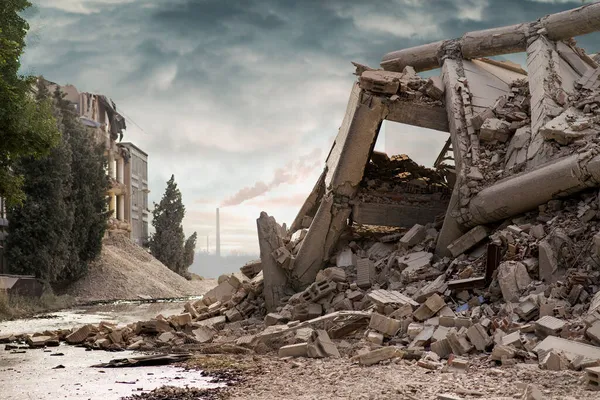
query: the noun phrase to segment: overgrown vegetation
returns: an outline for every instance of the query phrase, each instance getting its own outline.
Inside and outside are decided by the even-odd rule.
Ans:
[[[193,262],[197,235],[195,231],[186,241],[183,229],[182,222],[185,215],[185,208],[182,201],[182,195],[178,188],[173,174],[167,183],[164,195],[159,203],[154,205],[152,224],[156,230],[150,241],[150,249],[153,255],[170,269],[182,276],[191,279],[188,269]]]
[[[54,96],[54,114],[59,128],[62,133],[59,143],[47,156],[39,158],[25,157],[15,164],[14,170],[24,178],[23,191],[26,197],[23,203],[9,207],[8,214],[10,222],[6,246],[6,252],[11,273],[31,274],[47,282],[58,283],[73,281],[87,273],[88,264],[100,254],[102,242],[108,216],[106,193],[109,183],[105,170],[106,162],[102,146],[95,141],[94,132],[80,123],[75,111],[58,90]],[[46,102],[50,97],[44,79],[40,78],[38,82],[37,101]]]
[[[14,166],[22,158],[38,158],[46,155],[59,143],[60,135],[52,110],[51,100],[37,101],[32,93],[36,78],[23,76],[18,73],[20,66],[20,59],[25,47],[25,37],[30,25],[18,14],[32,5],[28,0],[3,0],[0,4],[0,197],[4,197],[10,205],[21,204],[25,199],[24,178]]]
[[[51,312],[71,307],[76,303],[74,298],[66,295],[58,296],[54,294],[50,288],[46,288],[41,298],[36,298],[17,296],[8,296],[5,291],[0,291],[0,321],[22,318],[26,318],[44,312]]]

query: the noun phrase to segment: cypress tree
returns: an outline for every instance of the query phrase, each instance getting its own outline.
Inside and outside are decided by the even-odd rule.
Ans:
[[[182,202],[182,197],[172,174],[167,184],[164,194],[159,204],[154,203],[152,226],[156,229],[150,241],[150,249],[153,255],[170,269],[183,276],[187,275],[187,266],[185,265],[184,248],[185,237],[182,225],[182,222],[185,215],[185,208]]]
[[[184,250],[184,265],[186,270],[193,264],[194,260],[195,250],[197,238],[197,233],[195,232],[185,241]]]
[[[70,241],[73,224],[73,213],[69,206],[72,180],[71,167],[71,147],[63,135],[58,145],[52,149],[48,156],[41,158],[27,157],[20,160],[15,166],[15,173],[24,177],[23,191],[26,199],[19,205],[14,205],[8,209],[9,227],[6,248],[10,269],[14,273],[35,275],[39,278],[52,282],[58,279],[69,264],[70,256]],[[50,96],[42,77],[38,82],[37,101],[44,102],[49,100]],[[61,122],[60,113],[56,110],[59,126]]]

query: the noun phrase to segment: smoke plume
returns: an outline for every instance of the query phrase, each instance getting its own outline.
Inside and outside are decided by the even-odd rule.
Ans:
[[[277,187],[283,184],[293,184],[307,178],[322,163],[321,156],[321,149],[315,148],[309,153],[289,162],[282,168],[276,168],[273,179],[268,183],[261,181],[256,182],[251,186],[244,187],[232,196],[222,202],[221,207],[233,206],[238,205],[246,201],[265,194]]]

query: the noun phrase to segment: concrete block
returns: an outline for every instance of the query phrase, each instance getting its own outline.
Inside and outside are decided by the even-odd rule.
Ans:
[[[536,346],[533,351],[539,355],[550,351],[554,351],[564,353],[568,359],[573,359],[580,355],[590,360],[600,360],[600,347],[590,345],[569,340],[554,336],[548,336]]]
[[[369,352],[352,358],[358,361],[362,365],[366,366],[376,364],[382,361],[391,359],[396,358],[401,358],[404,356],[405,352],[398,348],[394,346],[387,346]]]
[[[269,313],[265,316],[264,323],[265,321],[265,326],[269,326],[276,325],[280,323],[284,323],[286,322],[286,318],[281,315],[277,313]]]
[[[335,344],[331,340],[325,330],[315,330],[312,335],[308,343],[308,356],[314,358],[332,357],[339,358],[340,354]]]
[[[193,302],[189,301],[191,302],[187,302],[184,306],[184,311],[192,316],[192,319],[196,319],[199,317],[199,313],[198,312],[194,306]]]
[[[400,82],[402,75],[398,73],[379,70],[367,70],[362,73],[359,79],[360,88],[373,92],[387,94],[393,94],[397,93],[400,87]]]
[[[492,351],[491,355],[491,359],[497,361],[502,361],[505,359],[510,359],[514,358],[516,351],[517,350],[510,346],[500,345],[495,345]]]
[[[425,93],[430,97],[437,100],[442,100],[444,97],[445,87],[440,77],[438,76],[434,76],[429,78],[425,86]]]
[[[202,326],[211,327],[217,330],[219,330],[223,328],[226,322],[226,317],[224,316],[217,316],[205,320],[196,322],[195,324],[199,326]]]
[[[92,332],[93,330],[93,326],[88,324],[76,330],[65,338],[65,341],[70,344],[79,344],[84,342]]]
[[[357,258],[356,256],[349,247],[347,247],[337,254],[336,259],[336,266],[341,268],[352,267],[356,267],[357,263]]]
[[[406,331],[409,337],[412,339],[416,338],[423,330],[424,329],[424,325],[418,323],[410,322],[410,318],[406,320],[409,321]]]
[[[423,225],[415,224],[399,241],[400,246],[407,249],[419,243],[425,239],[427,229]]]
[[[312,319],[318,317],[322,315],[322,305],[315,303],[303,303],[295,305],[292,309],[292,320],[300,321],[304,321]]]
[[[380,333],[375,331],[368,331],[366,339],[370,342],[378,345],[382,345],[384,338],[383,334]]]
[[[595,321],[590,327],[586,329],[586,336],[596,343],[596,344],[600,344],[600,321]]]
[[[204,326],[201,326],[197,328],[192,330],[193,336],[194,334],[194,339],[200,343],[207,343],[211,341],[215,335],[216,333],[212,328]]]
[[[545,369],[553,371],[559,371],[568,369],[568,360],[563,356],[557,352],[553,351],[549,351],[540,361],[540,366]]]
[[[370,321],[369,328],[373,329],[385,335],[390,336],[394,336],[400,329],[401,325],[401,321],[391,318],[385,316],[377,313],[372,313]]]
[[[336,290],[337,290],[337,283],[330,281],[321,281],[319,282],[315,282],[302,292],[301,297],[305,302],[315,302],[325,297]]]
[[[441,309],[446,306],[445,301],[436,293],[435,293],[427,299],[413,314],[416,320],[423,321],[432,317]]]
[[[240,321],[244,318],[243,317],[239,311],[235,308],[231,308],[224,313],[226,318],[228,322],[233,322]]]
[[[419,347],[423,347],[431,340],[435,330],[435,326],[424,326],[422,331],[415,337],[409,346],[410,348]]]
[[[488,237],[488,230],[484,226],[480,225],[473,228],[463,235],[448,245],[448,249],[454,258],[470,249],[476,245],[480,242]]]
[[[524,289],[531,283],[531,279],[528,274],[525,265],[519,262],[511,261],[506,261],[499,264],[497,277],[502,293],[505,302],[517,302]]]
[[[377,289],[367,293],[367,297],[375,304],[383,306],[390,304],[396,304],[405,305],[407,304],[414,307],[418,307],[419,303],[397,291]]]
[[[278,356],[282,358],[285,357],[308,357],[308,343],[299,343],[297,344],[293,344],[281,347],[278,352]]]
[[[433,342],[445,339],[451,328],[442,326],[438,326],[435,330],[433,335],[431,339],[432,341]]]
[[[29,336],[26,341],[30,348],[37,348],[46,346],[47,342],[52,340],[55,338],[51,336]]]
[[[469,353],[474,347],[467,341],[466,337],[457,333],[455,329],[451,329],[447,335],[447,339],[449,343],[453,353],[457,355],[463,355]]]
[[[437,354],[440,358],[445,358],[452,353],[452,349],[449,342],[446,338],[442,338],[444,339],[438,340],[436,341],[431,344],[431,351],[432,351]]]
[[[370,288],[372,284],[375,277],[375,268],[374,264],[370,259],[366,258],[362,258],[357,260],[357,274],[356,283],[360,289],[366,289]]]
[[[536,321],[535,326],[536,333],[543,337],[550,335],[557,336],[560,332],[566,325],[565,321],[559,319],[551,316],[545,316]]]
[[[505,335],[501,337],[500,342],[500,344],[506,346],[521,347],[521,342],[520,333],[519,331],[515,331],[510,334]]]
[[[183,327],[187,325],[192,323],[192,317],[190,313],[185,313],[177,315],[176,315],[169,317],[170,321],[178,326]]]
[[[504,143],[509,139],[510,133],[510,125],[508,122],[495,118],[487,118],[483,123],[480,128],[479,139],[484,142],[498,141]]]
[[[600,367],[592,367],[590,368],[586,368],[585,370],[586,376],[585,374],[587,387],[589,390],[600,391]]]
[[[488,346],[492,343],[492,340],[485,329],[481,324],[478,323],[471,326],[467,331],[467,336],[470,342],[474,345],[477,350],[481,351],[485,351]]]
[[[337,267],[330,267],[325,269],[318,272],[317,276],[316,281],[323,281],[328,280],[334,282],[346,282],[346,275],[345,271],[341,268]]]

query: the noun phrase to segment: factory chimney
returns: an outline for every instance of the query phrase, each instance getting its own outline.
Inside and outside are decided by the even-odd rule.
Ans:
[[[219,257],[220,257],[220,225],[219,212],[219,208],[217,208],[216,211],[216,256]]]

